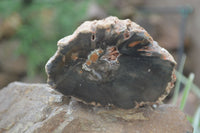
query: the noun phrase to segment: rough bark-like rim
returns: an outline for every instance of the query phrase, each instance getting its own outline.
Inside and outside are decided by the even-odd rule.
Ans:
[[[54,55],[54,56],[50,58],[45,67],[46,72],[48,77],[48,81],[46,82],[50,83],[51,81],[51,85],[54,89],[56,87],[56,83],[53,80],[50,75],[49,76],[50,71],[47,66],[51,64],[60,56],[64,56],[63,57],[66,55],[62,55],[60,52],[65,46],[69,45],[72,40],[76,39],[77,35],[81,33],[93,33],[94,31],[92,24],[96,24],[99,23],[98,27],[94,27],[97,28],[101,28],[105,29],[111,26],[111,24],[115,24],[118,21],[127,21],[128,24],[129,22],[132,27],[131,27],[134,32],[141,31],[145,33],[149,38],[148,41],[152,43],[152,44],[155,43],[156,43],[144,28],[141,27],[135,23],[128,19],[124,20],[120,20],[116,17],[109,17],[102,20],[87,21],[85,22],[80,26],[77,29],[72,35],[65,37],[62,39],[58,41],[58,49]],[[160,52],[164,55],[163,59],[171,62],[175,65],[174,66],[171,76],[171,81],[169,82],[168,83],[165,89],[165,92],[154,102],[141,102],[137,103],[135,107],[146,105],[151,105],[157,103],[161,103],[170,92],[174,85],[175,80],[176,82],[175,69],[176,63],[174,59],[168,52],[168,51],[156,44],[155,45],[155,47],[160,47]],[[99,103],[92,102],[89,104],[95,105],[99,105]],[[78,101],[81,101],[85,103],[87,103],[79,99]],[[76,99],[78,99],[77,97]],[[110,106],[109,104],[108,106]]]

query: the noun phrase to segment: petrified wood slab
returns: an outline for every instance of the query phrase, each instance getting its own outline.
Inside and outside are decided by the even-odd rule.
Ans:
[[[175,80],[174,68],[176,63],[173,58],[165,49],[160,47],[144,29],[135,23],[129,20],[120,20],[115,17],[109,17],[103,20],[88,21],[82,24],[73,34],[58,41],[58,49],[53,57],[48,62],[46,65],[46,72],[48,76],[48,84],[65,95],[70,95],[82,100],[87,103],[91,103],[93,102],[98,105],[114,105],[121,108],[132,108],[140,105],[158,102],[163,100],[167,96],[174,84]]]

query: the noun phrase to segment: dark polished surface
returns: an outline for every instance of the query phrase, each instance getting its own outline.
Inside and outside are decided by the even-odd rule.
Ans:
[[[65,95],[70,95],[78,98],[88,103],[93,102],[99,103],[102,105],[107,105],[112,104],[121,108],[132,108],[136,106],[136,103],[147,102],[157,102],[160,96],[166,95],[173,86],[175,78],[173,71],[176,63],[169,53],[158,45],[143,28],[128,20],[124,21],[111,17],[104,20],[96,21],[92,21],[87,24],[87,28],[83,23],[73,35],[58,42],[58,49],[56,53],[48,62],[46,66],[46,70],[48,77],[48,82],[51,86]]]

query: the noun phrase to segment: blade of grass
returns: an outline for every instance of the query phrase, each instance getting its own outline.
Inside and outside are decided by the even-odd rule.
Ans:
[[[180,89],[180,85],[182,80],[182,76],[178,75],[177,74],[177,79],[175,88],[173,98],[173,104],[176,104],[178,97]],[[186,55],[184,54],[181,60],[180,64],[179,69],[178,68],[179,73],[183,73],[183,70],[186,58]]]
[[[184,90],[181,102],[180,107],[181,110],[183,110],[185,106],[186,102],[190,89],[194,79],[194,75],[195,76],[192,72],[189,76],[188,82],[187,83],[184,89]]]
[[[192,83],[191,89],[194,93],[195,94],[200,98],[200,89],[197,85],[193,84]],[[180,73],[176,71],[177,78],[179,76],[181,76],[181,80],[183,80],[181,82],[185,84],[188,80],[185,76]]]
[[[193,125],[192,123],[194,130],[194,132],[192,133],[200,133],[200,127],[199,129],[200,119],[200,106],[199,106],[194,116]]]
[[[191,123],[193,123],[193,117],[186,115],[188,116],[186,116],[188,121]]]

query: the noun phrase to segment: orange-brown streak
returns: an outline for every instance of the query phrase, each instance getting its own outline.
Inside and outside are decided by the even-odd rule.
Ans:
[[[98,52],[99,54],[103,53],[103,50],[99,50]]]
[[[128,45],[129,47],[133,47],[137,45],[143,41],[136,41],[134,42],[133,42]]]
[[[73,53],[71,56],[71,59],[75,61],[76,60],[78,59],[78,54],[77,53]]]
[[[89,66],[91,65],[91,61],[89,60],[85,63]]]
[[[90,59],[92,62],[96,62],[98,60],[98,56],[97,53],[93,53],[90,58]]]

